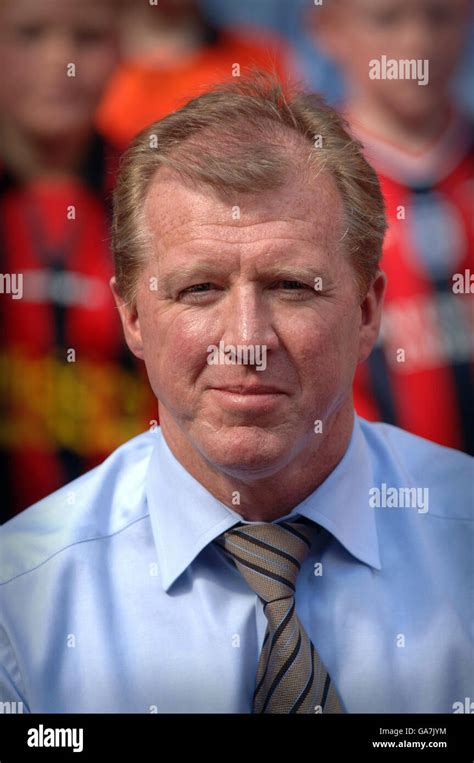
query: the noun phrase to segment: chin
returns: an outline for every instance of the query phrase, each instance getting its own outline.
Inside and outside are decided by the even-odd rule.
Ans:
[[[394,104],[394,109],[402,119],[406,120],[411,123],[418,123],[430,118],[433,113],[433,110],[440,107],[436,99],[422,93],[415,93]]]
[[[290,444],[288,433],[277,433],[257,427],[234,426],[225,431],[213,432],[211,436],[207,435],[195,441],[198,448],[209,462],[220,469],[236,475],[240,472],[263,472],[283,466],[289,460]]]
[[[81,114],[76,116],[71,112],[53,113],[41,116],[31,124],[32,133],[43,139],[48,139],[61,138],[68,135],[76,133],[90,123],[90,119],[87,115]]]

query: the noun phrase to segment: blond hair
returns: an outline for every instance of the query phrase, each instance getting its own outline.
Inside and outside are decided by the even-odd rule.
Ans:
[[[344,248],[352,260],[361,296],[365,294],[378,268],[386,225],[384,203],[376,173],[363,156],[361,144],[351,136],[347,122],[317,94],[307,92],[299,85],[283,84],[275,75],[253,68],[249,74],[216,85],[166,117],[152,124],[139,134],[123,156],[114,196],[112,238],[117,290],[126,301],[135,302],[138,277],[148,255],[150,241],[144,219],[144,206],[151,182],[160,167],[170,166],[185,182],[196,183],[221,196],[234,192],[254,193],[281,188],[292,173],[303,171],[303,179],[327,169],[336,182],[345,210]]]

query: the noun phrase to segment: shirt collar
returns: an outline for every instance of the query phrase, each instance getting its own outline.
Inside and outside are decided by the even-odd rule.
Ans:
[[[160,429],[156,429],[157,440],[152,452],[146,478],[146,492],[153,535],[158,554],[163,586],[166,591],[204,548],[221,534],[239,522],[245,522],[239,514],[222,503],[206,490],[182,465],[172,453]],[[381,568],[374,512],[369,506],[368,495],[373,482],[370,452],[356,415],[349,445],[341,461],[321,485],[283,517],[279,517],[277,521],[300,515],[316,522],[327,530],[358,560],[377,569]]]

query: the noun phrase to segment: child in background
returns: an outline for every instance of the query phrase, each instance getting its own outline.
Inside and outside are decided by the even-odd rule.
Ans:
[[[219,28],[205,15],[198,0],[161,0],[153,5],[146,2],[138,4],[132,0],[125,0],[122,21],[121,39],[124,56],[121,64],[108,86],[98,112],[97,123],[102,131],[120,145],[125,147],[135,134],[152,122],[167,115],[217,81],[237,75],[237,65],[243,69],[254,64],[261,68],[273,70],[284,80],[289,73],[296,73],[296,66],[287,48],[277,36],[264,30],[245,26],[234,28]]]
[[[105,85],[118,63],[117,11],[120,4],[111,0],[0,0],[0,270],[16,285],[16,293],[5,288],[0,295],[1,340],[0,353],[1,404],[0,447],[3,493],[1,522],[101,461],[116,446],[149,426],[152,397],[125,349],[108,282],[112,272],[108,224],[110,196],[119,152],[93,128],[93,117]]]
[[[474,149],[472,124],[452,101],[450,83],[461,54],[471,6],[467,0],[324,0],[323,6],[313,6],[307,18],[318,45],[341,66],[348,89],[342,110],[365,149],[366,156],[378,172],[386,201],[389,225],[381,266],[388,276],[381,340],[369,359],[358,371],[354,391],[357,411],[364,417],[383,420],[440,443],[474,454],[473,402],[473,329],[472,294],[469,289],[470,274],[474,274],[474,231],[473,227]]]

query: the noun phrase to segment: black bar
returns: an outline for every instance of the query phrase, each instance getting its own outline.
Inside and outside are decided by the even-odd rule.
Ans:
[[[222,745],[229,743],[232,758],[241,748],[246,760],[254,760],[256,751],[262,751],[266,760],[273,750],[279,757],[288,745],[293,763],[297,758],[315,761],[323,759],[337,760],[346,754],[346,760],[365,759],[402,759],[411,753],[420,761],[439,760],[473,763],[473,719],[467,714],[379,714],[311,715],[181,714],[6,714],[4,707],[0,719],[0,763],[14,763],[28,761],[97,761],[126,759],[159,761],[166,757],[183,757],[188,750],[193,759],[201,753],[210,759],[217,755],[226,757]],[[28,741],[44,745],[36,747],[28,745]],[[55,732],[64,729],[63,736]],[[57,746],[49,746],[49,742],[55,742]]]

